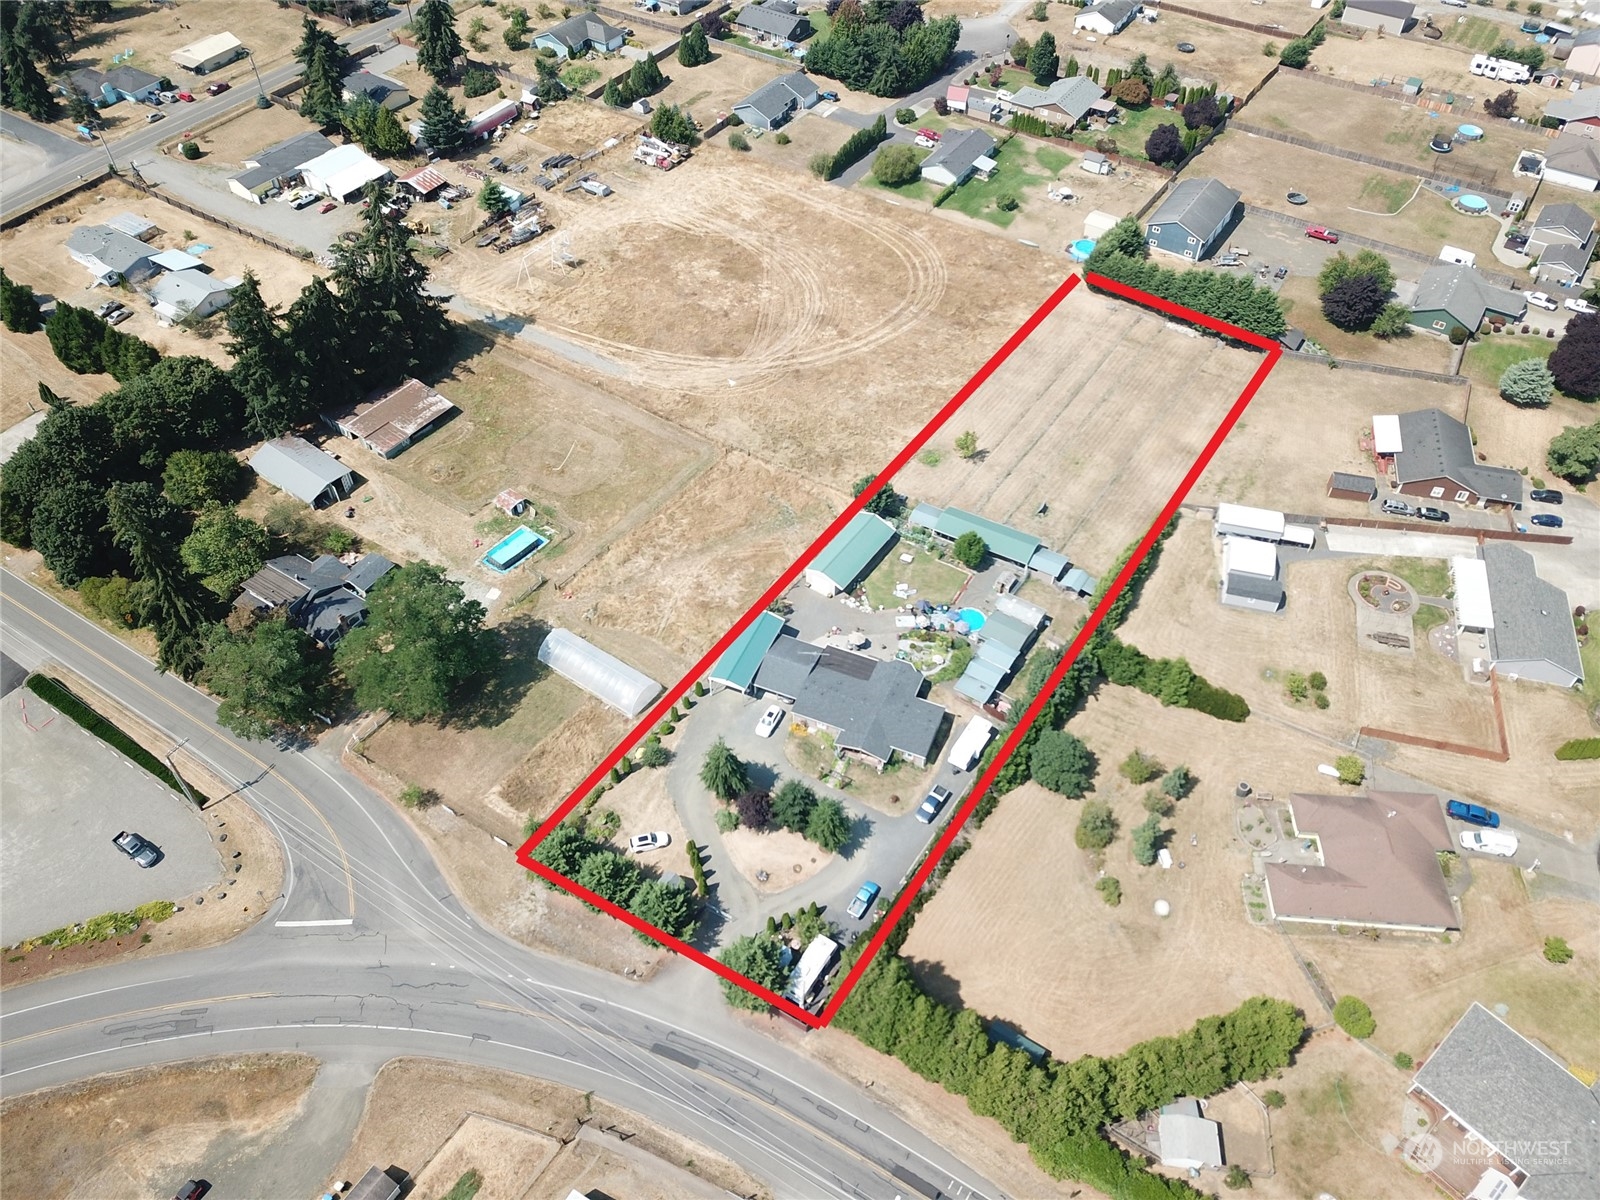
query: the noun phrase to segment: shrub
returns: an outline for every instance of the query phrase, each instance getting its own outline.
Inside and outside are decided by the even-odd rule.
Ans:
[[[1343,755],[1336,759],[1334,764],[1341,782],[1353,786],[1361,784],[1365,776],[1365,766],[1357,755]]]
[[[1130,782],[1137,785],[1147,782],[1163,772],[1160,763],[1135,748],[1119,766],[1119,773]]]
[[[475,98],[496,90],[499,86],[498,78],[491,72],[480,68],[472,68],[465,72],[462,78],[463,95],[468,98]]]
[[[1091,785],[1095,771],[1095,757],[1079,738],[1063,730],[1045,729],[1037,735],[1029,754],[1029,767],[1033,780],[1050,790],[1072,798],[1081,798]]]
[[[200,157],[201,151],[197,143],[191,140],[180,143],[180,152],[186,160],[196,160]]]
[[[1253,1188],[1253,1184],[1249,1174],[1239,1163],[1232,1163],[1223,1181],[1226,1187],[1236,1190]]]
[[[655,768],[667,765],[671,758],[671,753],[657,740],[647,740],[638,752],[640,765],[647,768]]]
[[[968,530],[960,535],[953,544],[952,553],[958,562],[973,570],[979,569],[987,554],[987,547],[982,537],[974,531]]]
[[[1161,792],[1175,801],[1183,799],[1193,787],[1193,776],[1187,767],[1181,764],[1171,769],[1163,778],[1160,785]]]
[[[1414,1061],[1413,1056],[1403,1051],[1397,1051],[1393,1056],[1394,1065],[1399,1069],[1404,1071],[1408,1071],[1412,1069],[1414,1065]]]
[[[703,898],[709,894],[700,849],[692,839],[686,842],[686,853],[690,862],[692,874],[695,881],[696,895]]]
[[[1116,907],[1120,905],[1122,897],[1120,881],[1114,877],[1106,876],[1097,880],[1095,887],[1108,907]]]
[[[1549,405],[1556,381],[1544,359],[1535,357],[1512,363],[1502,374],[1499,381],[1500,395],[1511,404],[1521,407],[1543,407]]]
[[[1556,760],[1571,761],[1600,759],[1600,737],[1569,740],[1555,751]]]
[[[738,813],[731,809],[720,809],[715,815],[715,822],[719,831],[723,833],[730,833],[740,827],[740,818]]]
[[[808,161],[808,169],[815,175],[825,180],[830,178],[833,160],[833,156],[825,152],[821,152],[812,156]]]
[[[975,458],[978,454],[979,446],[976,432],[972,430],[966,430],[955,439],[954,448],[961,457],[968,460]]]
[[[1172,798],[1159,791],[1148,791],[1143,798],[1142,804],[1146,812],[1152,814],[1163,817],[1171,815],[1175,807]]]
[[[1104,850],[1115,839],[1116,821],[1109,806],[1101,801],[1089,800],[1083,804],[1075,832],[1075,844],[1081,849],[1092,851]]]
[[[1325,692],[1317,692],[1314,697],[1314,704],[1320,710],[1326,710],[1330,704],[1329,698]]]
[[[742,133],[736,131],[729,134],[727,141],[730,148],[736,151],[743,152],[748,152],[750,149],[750,144],[748,140]]]
[[[744,125],[743,119],[736,113],[729,115],[726,123],[727,127],[736,129]]]
[[[1132,847],[1135,860],[1140,866],[1149,866],[1156,862],[1165,834],[1159,817],[1151,813],[1132,833]]]
[[[1282,1109],[1286,1103],[1286,1098],[1280,1090],[1272,1089],[1263,1093],[1261,1097],[1262,1103],[1270,1109]]]
[[[778,132],[775,136],[774,140],[777,145],[789,145],[792,140],[788,134],[784,132]]]
[[[1363,1040],[1372,1036],[1376,1029],[1376,1022],[1368,1005],[1357,997],[1349,994],[1340,998],[1335,1005],[1333,1013],[1335,1021],[1346,1033],[1355,1038]]]
[[[907,107],[901,107],[896,110],[895,117],[897,124],[904,126],[914,123],[916,119],[916,114],[913,108]]]
[[[1327,686],[1327,679],[1323,672],[1319,671],[1314,671],[1308,676],[1307,681],[1311,689],[1318,692],[1324,691]]]
[[[1554,964],[1564,964],[1570,961],[1574,956],[1574,952],[1563,937],[1551,936],[1544,939],[1543,954],[1546,960]]]
[[[914,150],[910,146],[894,145],[885,148],[873,159],[872,174],[877,182],[886,186],[897,187],[916,182],[920,179],[920,163]]]
[[[407,808],[415,809],[424,805],[428,798],[428,792],[420,786],[413,784],[404,788],[399,795],[399,802]]]

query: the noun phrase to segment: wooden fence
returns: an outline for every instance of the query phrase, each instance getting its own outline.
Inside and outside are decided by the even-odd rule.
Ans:
[[[1474,190],[1493,189],[1500,173],[1496,171],[1460,165],[1454,174],[1364,154],[1331,144],[1235,120],[1232,126],[1242,132],[1319,152],[1327,155],[1365,164],[1402,174],[1432,179],[1440,182]]]
[[[313,256],[308,249],[301,247],[292,247],[257,231],[234,223],[207,210],[178,199],[135,176],[123,176],[123,181],[148,196],[209,223],[226,229],[259,244],[271,247],[295,258],[309,259]]]
[[[1262,24],[1225,16],[1207,9],[1193,8],[1174,3],[1164,2],[1159,5],[1159,12],[1174,13],[1192,17],[1206,22],[1244,30],[1270,37],[1288,40],[1302,36],[1314,25],[1314,21],[1303,30],[1296,31],[1286,27]]]
[[[1332,368],[1351,369],[1393,376],[1459,385],[1468,383],[1464,376],[1397,367],[1351,359],[1339,359],[1326,355],[1301,351],[1285,351],[1284,357],[1300,361],[1321,363]]]

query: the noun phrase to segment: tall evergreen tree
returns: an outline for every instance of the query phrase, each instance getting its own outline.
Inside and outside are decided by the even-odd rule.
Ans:
[[[161,360],[147,371],[96,403],[110,418],[118,443],[150,471],[158,471],[173,452],[186,448],[203,449],[232,438],[241,427],[242,406],[227,374],[209,360],[193,356],[177,356]]]
[[[379,157],[399,157],[409,154],[411,147],[410,137],[391,109],[380,106],[374,121],[370,150]]]
[[[681,65],[692,68],[709,62],[711,58],[705,27],[698,22],[694,22],[681,40],[678,53],[678,60]]]
[[[330,49],[328,42],[319,42],[305,71],[305,82],[299,103],[301,114],[321,127],[340,123],[343,113],[341,70],[340,56]]]
[[[413,30],[417,43],[417,60],[419,67],[437,81],[442,82],[453,75],[456,61],[463,53],[463,46],[455,27],[455,12],[446,0],[425,0],[416,9]]]
[[[57,24],[49,12],[58,5],[40,3],[36,0],[24,0],[17,8],[12,35],[25,55],[36,64],[45,64],[55,70],[66,66],[67,58]]]
[[[112,547],[111,540],[105,530],[104,489],[90,478],[59,478],[39,497],[29,524],[30,540],[58,581],[68,587],[76,587],[84,578],[107,573]]]
[[[18,36],[19,19],[24,5],[0,2],[0,105],[21,111],[38,121],[49,121],[55,113],[57,105],[48,83],[36,65],[22,37]]]
[[[0,323],[13,332],[26,333],[39,329],[41,309],[31,286],[13,281],[0,268]]]
[[[409,246],[410,234],[398,220],[382,212],[389,193],[376,183],[367,189],[369,204],[363,214],[363,227],[356,241],[336,246],[334,276],[347,320],[345,340],[353,369],[364,376],[364,386],[376,386],[436,365],[448,349],[452,330],[439,300],[425,291],[428,273]]]
[[[1037,84],[1047,86],[1057,78],[1059,67],[1059,56],[1054,35],[1048,31],[1040,35],[1027,58],[1027,68]]]
[[[64,479],[92,480],[102,490],[127,470],[127,463],[116,444],[108,415],[97,406],[68,406],[51,410],[39,425],[33,437],[21,443],[0,473],[0,535],[7,541],[26,547],[30,542],[29,528],[32,514],[44,492]]]
[[[453,103],[444,88],[435,83],[424,96],[420,108],[422,127],[421,137],[424,144],[437,154],[447,156],[462,148],[466,144],[468,123],[464,110]]]
[[[266,304],[260,293],[259,282],[253,273],[247,271],[240,286],[233,290],[233,302],[226,311],[226,326],[233,339],[224,346],[235,360],[228,374],[244,405],[244,427],[253,438],[271,438],[285,433],[307,416],[304,398],[295,391],[289,355],[283,336],[283,321],[276,309]]]
[[[318,406],[327,407],[349,399],[356,394],[357,383],[349,367],[344,306],[320,275],[308,284],[284,315],[281,344],[284,348],[286,368],[282,375],[282,391],[252,414],[252,430],[264,436],[280,433],[308,418]],[[258,424],[275,418],[288,422],[280,427]]]
[[[115,542],[127,552],[142,586],[142,618],[157,631],[159,668],[193,679],[203,662],[202,632],[208,623],[210,604],[198,582],[183,569],[180,559],[181,515],[150,482],[115,483],[106,495],[108,523]]]

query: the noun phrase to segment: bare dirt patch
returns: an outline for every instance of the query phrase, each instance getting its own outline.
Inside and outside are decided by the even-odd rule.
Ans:
[[[56,357],[42,329],[33,333],[21,334],[6,331],[0,339],[0,427],[8,428],[45,407],[38,390],[41,383],[68,401],[87,402],[118,387],[112,376],[102,374],[78,375],[65,368]],[[8,260],[8,272],[15,280],[16,270]],[[49,291],[40,285],[40,292]]]
[[[1492,94],[1493,82],[1470,73],[1470,50],[1408,38],[1381,37],[1370,31],[1361,37],[1331,36],[1313,54],[1316,71],[1362,85],[1376,78],[1404,80],[1411,77],[1422,77],[1429,92],[1451,93],[1472,111],[1481,111],[1481,98]],[[1437,23],[1447,30],[1457,14],[1451,14]]]
[[[721,836],[722,845],[734,867],[763,895],[776,895],[810,879],[832,861],[833,855],[826,853],[797,833],[779,829],[761,832],[741,828]],[[764,882],[758,876],[762,871],[768,875]]]
[[[1520,468],[1526,468],[1530,476],[1548,480],[1549,485],[1562,486],[1549,476],[1546,456],[1550,441],[1567,427],[1591,424],[1597,417],[1594,406],[1555,393],[1549,407],[1541,409],[1522,409],[1501,400],[1495,386],[1478,385],[1473,388],[1473,403],[1467,417],[1475,436],[1489,451],[1494,461]]]
[[[1089,744],[1101,763],[1093,796],[1110,804],[1120,825],[1119,837],[1104,855],[1104,872],[1120,880],[1124,899],[1109,909],[1095,889],[1097,866],[1072,840],[1081,804],[1029,784],[1007,795],[921,916],[903,952],[926,986],[943,999],[1014,1022],[1064,1061],[1084,1053],[1113,1054],[1149,1037],[1177,1034],[1201,1017],[1227,1011],[1252,995],[1269,994],[1316,1012],[1314,996],[1280,937],[1247,923],[1239,883],[1250,867],[1248,852],[1234,836],[1232,786],[1238,778],[1315,780],[1314,762],[1288,772],[1281,764],[1287,746],[1305,738],[1279,729],[1226,729],[1202,714],[1170,709],[1131,689],[1106,685],[1068,727]],[[1143,791],[1121,781],[1115,766],[1136,745],[1168,766],[1188,765],[1201,782],[1168,822],[1173,857],[1186,863],[1182,869],[1141,868],[1132,861],[1127,831],[1144,819]],[[1156,898],[1167,899],[1173,910],[1164,920],[1151,911]],[[1100,999],[1090,1007],[1081,1001],[1090,990]]]
[[[671,72],[668,86],[651,99],[654,105],[670,104],[686,108],[705,125],[731,111],[734,105],[768,82],[786,73],[786,65],[777,60],[760,61],[734,51],[718,49],[713,44],[713,57],[710,62],[690,70],[678,66],[675,59],[668,60]]]
[[[480,1192],[485,1198],[561,1195],[570,1187],[659,1200],[723,1189],[744,1196],[768,1196],[759,1181],[719,1154],[624,1110],[571,1089],[511,1073],[427,1060],[399,1058],[385,1065],[372,1085],[361,1124],[340,1170],[348,1179],[375,1161],[415,1167],[422,1161],[435,1160],[449,1167],[436,1173],[437,1183],[447,1189],[461,1173],[449,1174],[456,1162],[479,1168],[488,1184],[490,1169],[497,1169],[497,1190]],[[532,1165],[531,1147],[567,1141],[534,1176],[498,1175],[516,1157]],[[486,1136],[491,1124],[526,1131],[514,1138],[502,1132],[492,1147]],[[594,1136],[601,1128],[616,1128],[630,1135],[624,1140]]]
[[[170,1196],[175,1172],[204,1157],[208,1146],[221,1137],[264,1132],[291,1119],[312,1082],[318,1064],[306,1055],[274,1054],[206,1059],[162,1068],[103,1075],[85,1083],[12,1097],[0,1104],[0,1187],[8,1193],[54,1199],[69,1196]]]

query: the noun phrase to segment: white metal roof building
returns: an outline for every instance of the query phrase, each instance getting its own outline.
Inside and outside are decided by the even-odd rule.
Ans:
[[[1160,1160],[1163,1166],[1192,1169],[1219,1169],[1223,1164],[1219,1123],[1203,1116],[1196,1100],[1186,1097],[1163,1107],[1159,1115],[1157,1130]]]
[[[567,629],[554,628],[542,642],[537,653],[538,659],[558,674],[629,717],[638,716],[662,690],[663,686]]]
[[[1223,569],[1225,573],[1240,573],[1274,580],[1278,573],[1278,560],[1276,547],[1270,543],[1243,537],[1223,537]]]
[[[1399,453],[1403,447],[1398,414],[1373,415],[1374,450],[1381,455],[1391,456]]]
[[[1494,622],[1486,562],[1478,558],[1452,557],[1449,564],[1456,610],[1458,630],[1473,630],[1484,632],[1493,628]]]
[[[1277,542],[1284,539],[1286,520],[1282,512],[1228,503],[1219,503],[1216,510],[1215,525],[1218,534]]]
[[[230,33],[224,32],[203,38],[172,53],[170,57],[176,65],[202,75],[239,58],[245,54],[245,49],[237,38]]]
[[[300,165],[300,172],[305,185],[318,193],[340,200],[357,192],[369,183],[390,177],[389,169],[369,156],[357,144],[338,147]]]

